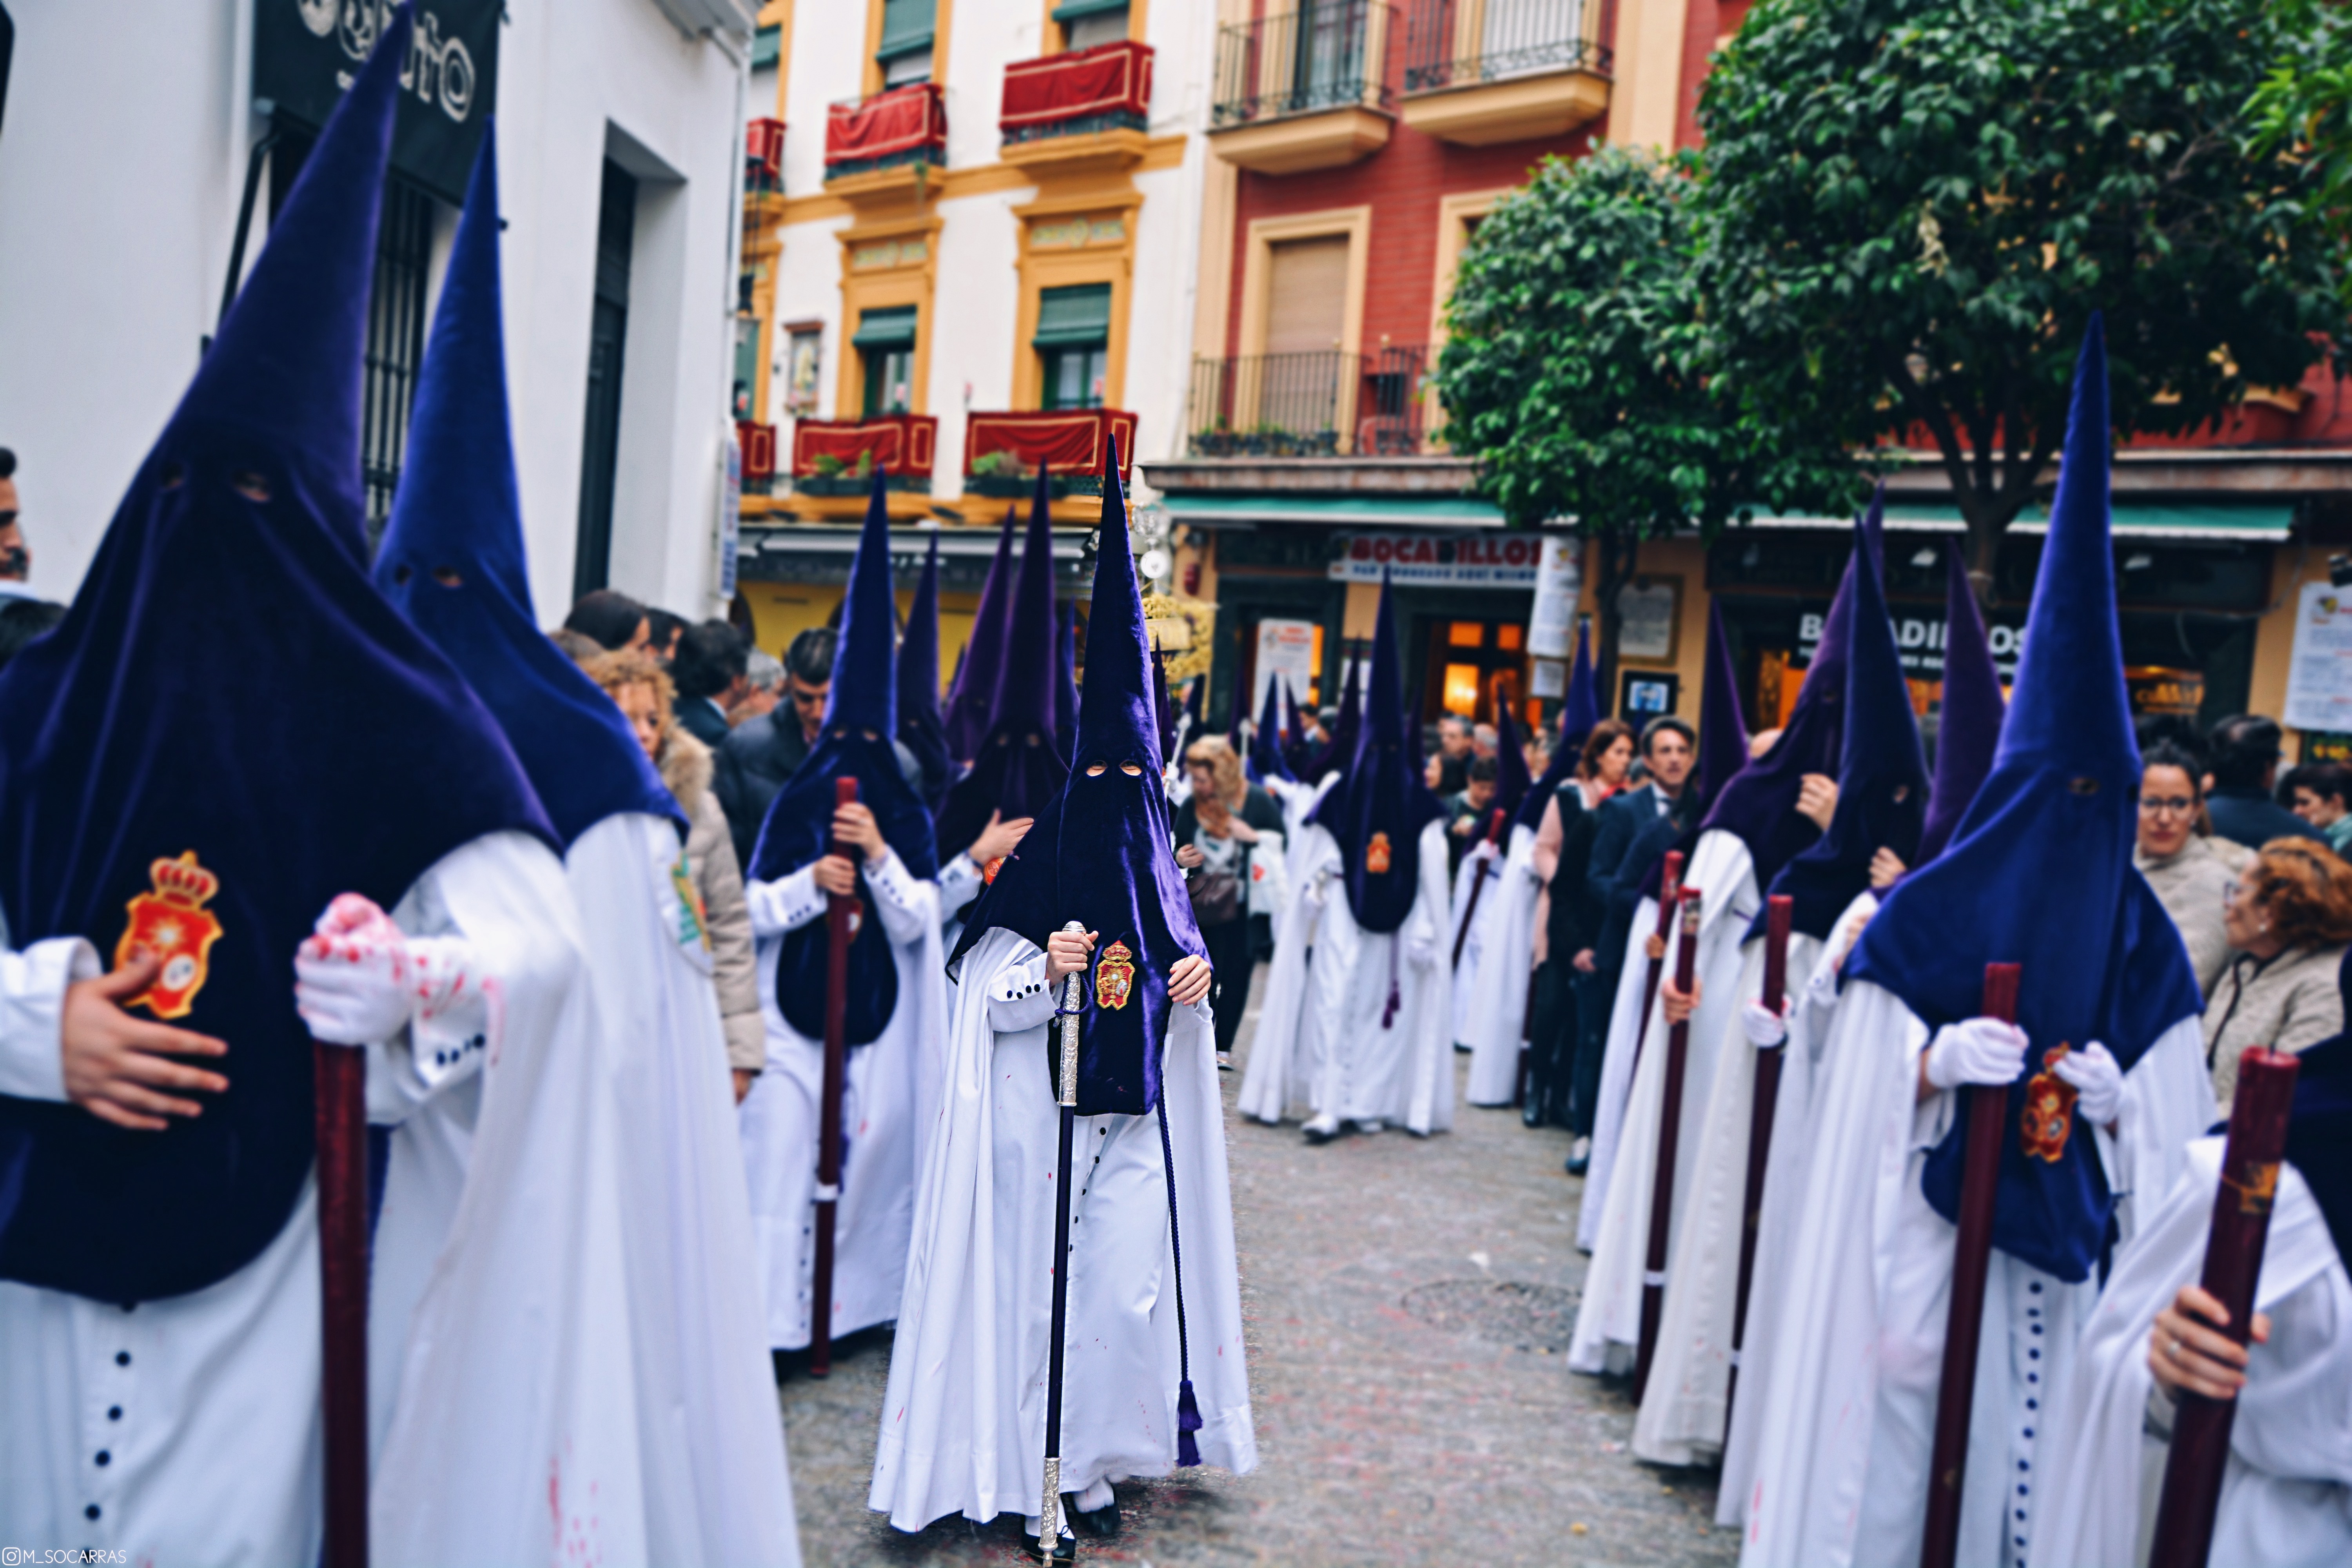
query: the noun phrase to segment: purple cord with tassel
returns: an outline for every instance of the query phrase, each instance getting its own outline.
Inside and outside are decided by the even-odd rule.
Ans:
[[[1180,1390],[1178,1405],[1177,1467],[1198,1467],[1202,1462],[1195,1434],[1204,1426],[1189,1373],[1189,1338],[1182,1295],[1181,1246],[1171,1140],[1168,1124],[1164,1085],[1157,1108],[1163,1154],[1163,1173],[1167,1183],[1171,1224],[1171,1239],[1180,1342]]]
[[[1397,963],[1397,942],[1392,940],[1390,945],[1390,965],[1389,988],[1382,1014],[1381,1026],[1383,1030],[1390,1028],[1401,1005],[1401,994]]]

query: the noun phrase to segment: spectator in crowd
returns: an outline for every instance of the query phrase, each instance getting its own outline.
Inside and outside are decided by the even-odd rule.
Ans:
[[[25,647],[57,626],[65,616],[66,605],[30,597],[0,597],[0,668],[4,668]]]
[[[2324,840],[2324,834],[2275,802],[2273,791],[2282,754],[2282,731],[2275,721],[2261,715],[2242,715],[2224,720],[2212,731],[2207,804],[2213,833],[2251,848],[2260,848],[2276,837],[2299,836]]]
[[[2281,781],[2280,793],[2293,813],[2323,833],[2331,847],[2342,855],[2352,837],[2352,772],[2340,764],[2324,762],[2305,763],[2289,771]]]
[[[641,604],[613,589],[600,589],[580,597],[564,621],[564,629],[587,637],[608,651],[641,649],[646,646],[649,636],[647,610]]]
[[[1546,887],[1535,911],[1535,1001],[1529,1026],[1531,1079],[1524,1110],[1528,1125],[1568,1125],[1581,1141],[1589,1139],[1600,1059],[1597,1042],[1606,1018],[1591,1020],[1594,1040],[1590,1086],[1583,1082],[1586,1024],[1580,1017],[1581,999],[1597,970],[1592,944],[1598,940],[1602,911],[1586,879],[1601,805],[1621,788],[1633,754],[1633,732],[1620,721],[1603,720],[1585,737],[1576,767],[1545,807],[1532,850],[1532,868]]]
[[[648,606],[646,613],[648,632],[647,647],[667,668],[675,659],[679,639],[689,624],[685,618],[667,610]]]
[[[1432,786],[1441,796],[1459,794],[1466,784],[1473,747],[1473,738],[1470,721],[1450,713],[1441,717],[1438,726],[1438,750],[1436,756],[1440,765],[1440,781]]]
[[[714,786],[730,826],[739,860],[747,864],[772,801],[816,742],[830,692],[837,632],[832,627],[811,627],[801,632],[788,647],[784,661],[788,702],[734,729],[719,749]]]
[[[2134,861],[2178,927],[2203,994],[2210,998],[2229,957],[2231,943],[2224,923],[2226,903],[2236,879],[2233,866],[2200,830],[2204,810],[2200,765],[2192,754],[2167,740],[2144,750]]]
[[[1601,906],[1602,932],[1593,950],[1603,987],[1595,1001],[1604,1020],[1613,1005],[1633,913],[1650,868],[1695,822],[1693,791],[1686,786],[1696,762],[1696,730],[1683,720],[1669,714],[1651,720],[1642,731],[1638,762],[1646,767],[1647,777],[1633,787],[1623,789],[1602,805],[1586,872],[1591,896]]]
[[[1549,772],[1552,758],[1552,749],[1549,738],[1540,733],[1533,733],[1527,737],[1523,745],[1523,755],[1531,779],[1539,779]]]
[[[679,724],[707,746],[716,749],[730,737],[730,710],[741,699],[747,681],[748,652],[741,634],[724,620],[711,619],[686,628],[678,638],[668,668],[677,691],[676,716]]]
[[[688,873],[700,898],[736,1100],[740,1103],[765,1061],[765,1037],[750,917],[738,858],[730,839],[729,824],[710,788],[714,764],[710,749],[672,720],[677,701],[669,677],[646,650],[627,650],[600,655],[586,666],[587,673],[614,700],[690,824],[685,849]]]
[[[560,628],[549,635],[551,641],[572,661],[583,666],[608,651],[593,638],[569,628]]]
[[[1487,815],[1496,791],[1498,764],[1493,756],[1474,757],[1467,767],[1463,789],[1444,801],[1448,814],[1449,856],[1452,868],[1457,871],[1463,857],[1487,829]]]
[[[786,678],[782,661],[764,649],[754,647],[748,650],[743,696],[728,713],[730,725],[737,726],[772,712],[783,696]]]
[[[1494,725],[1481,724],[1474,726],[1473,732],[1473,758],[1496,757],[1498,753],[1499,737]]]
[[[9,448],[0,447],[0,599],[28,596],[29,551],[23,535],[20,516],[20,502],[14,477],[16,466],[16,455]]]
[[[2239,1058],[2250,1046],[2293,1053],[2342,1032],[2346,1024],[2337,976],[2352,937],[2352,867],[2315,839],[2292,836],[2271,840],[2244,868],[2225,903],[2225,928],[2234,952],[2209,1000],[2202,1026],[2215,1095],[2225,1113],[2232,1100]]]
[[[1239,758],[1223,736],[1210,736],[1194,742],[1184,754],[1192,791],[1177,809],[1172,825],[1174,844],[1188,869],[1187,888],[1215,976],[1211,995],[1220,1066],[1230,1066],[1230,1053],[1238,1030],[1258,949],[1263,944],[1267,917],[1253,920],[1248,908],[1252,857],[1265,834],[1280,835],[1283,820],[1280,807],[1265,789],[1246,782]]]

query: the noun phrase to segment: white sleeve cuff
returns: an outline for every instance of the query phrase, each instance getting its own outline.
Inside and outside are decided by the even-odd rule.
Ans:
[[[66,937],[40,942],[20,952],[0,952],[0,1096],[62,1102],[68,1099],[62,1075],[62,1006],[68,986],[103,973],[96,951],[84,938]]]
[[[1015,1033],[1045,1025],[1055,1016],[1055,1000],[1045,979],[1046,957],[1040,952],[1028,960],[1000,970],[989,986],[988,1006],[992,1028],[1001,1033]]]
[[[922,896],[922,888],[893,848],[887,850],[879,861],[867,861],[864,868],[866,885],[871,892],[878,918],[894,945],[903,945],[917,940],[936,919],[936,910],[928,907]]]
[[[982,873],[967,852],[952,855],[941,867],[937,879],[943,910],[958,910],[978,894],[983,883]]]
[[[750,881],[745,884],[744,892],[755,939],[784,935],[824,913],[827,896],[815,885],[813,863],[773,881]]]

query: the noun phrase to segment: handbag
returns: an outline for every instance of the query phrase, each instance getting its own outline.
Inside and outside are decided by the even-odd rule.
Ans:
[[[1236,921],[1243,913],[1244,885],[1240,878],[1231,870],[1202,868],[1195,869],[1188,879],[1187,889],[1198,924],[1204,926],[1222,925]]]

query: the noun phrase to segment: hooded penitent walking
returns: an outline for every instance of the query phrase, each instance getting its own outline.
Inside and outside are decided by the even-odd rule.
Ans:
[[[1257,1462],[1243,1347],[1225,1151],[1206,996],[1210,976],[1171,845],[1147,647],[1120,486],[1108,468],[1074,772],[984,894],[951,962],[956,977],[939,1131],[928,1144],[869,1502],[907,1531],[952,1513],[982,1522],[1010,1510],[1038,1527],[1055,1257],[1057,1110],[1055,1017],[1065,979],[1078,976],[1082,1015],[1074,1134],[1077,1191],[1068,1193],[1067,1313],[1058,1453],[1061,1481],[1083,1532],[1116,1528],[1110,1482],[1198,1461],[1246,1472]]]
[[[1809,1163],[1772,1351],[1765,1403],[1749,1494],[1744,1563],[1912,1564],[1919,1560],[1931,1484],[1958,1484],[1958,1561],[2023,1563],[2038,1514],[2048,1506],[2047,1415],[2096,1301],[2098,1262],[2114,1237],[2128,1241],[2179,1177],[2185,1147],[2214,1117],[2197,1024],[2201,1002],[2178,932],[2130,861],[2139,770],[2123,673],[2108,521],[2108,424],[2105,349],[2095,320],[2084,345],[2050,531],[2029,614],[2024,653],[1992,770],[1942,857],[1898,883],[1845,963],[1822,1058]],[[1974,1085],[2011,1089],[1998,1138],[1989,1262],[1973,1386],[1941,1390],[1958,1211]],[[1983,1016],[1989,963],[2021,964],[2013,1025]],[[1929,1474],[1941,1400],[1968,1418],[1965,1447],[1946,1474]]]
[[[457,1182],[454,1223],[434,1256],[380,1248],[373,1290],[454,1320],[436,1343],[379,1325],[373,1418],[389,1464],[411,1425],[477,1444],[481,1463],[406,1533],[378,1519],[376,1562],[449,1561],[403,1543],[461,1530],[475,1561],[542,1560],[553,1520],[589,1555],[620,1564],[648,1560],[627,1356],[609,1085],[587,1069],[580,933],[551,824],[495,720],[453,668],[367,581],[360,461],[361,374],[376,222],[410,21],[398,10],[313,149],[218,337],[120,506],[67,620],[0,677],[0,823],[17,851],[0,877],[7,928],[50,984],[150,955],[153,984],[117,996],[130,1014],[226,1043],[225,1056],[152,1047],[212,1076],[177,1085],[181,1108],[129,1117],[101,1087],[69,1102],[60,1033],[13,1027],[0,1037],[0,1514],[10,1538],[182,1564],[320,1562],[322,1518],[320,1220],[314,1171],[314,1051],[363,1051],[370,1121],[472,1145],[463,1165],[395,1164],[383,1210],[445,1204],[435,1181]],[[555,1238],[494,1300],[470,1295],[510,1249],[534,1237]]]
[[[792,1351],[810,1345],[814,1310],[825,1310],[834,1340],[896,1316],[913,1215],[915,1175],[935,1120],[946,1012],[932,829],[911,757],[895,742],[897,677],[889,541],[882,479],[877,476],[852,575],[821,741],[772,805],[746,879],[768,1035],[768,1062],[740,1110],[770,1347]],[[828,896],[852,896],[845,1039],[849,1054],[840,1121],[845,1143],[838,1194],[819,1193],[819,1134],[824,1117]],[[832,1301],[813,1300],[819,1198],[835,1201]],[[837,805],[837,779],[856,780],[856,805]]]
[[[1514,824],[1532,785],[1517,723],[1507,703],[1496,711],[1496,792],[1485,817],[1473,830],[1474,847],[1463,857],[1452,882],[1447,948],[1453,970],[1452,1037],[1456,1047],[1473,1053],[1467,1096],[1470,1104],[1494,1106],[1509,1104],[1515,1089],[1519,1048],[1518,1019],[1507,1031],[1495,1017],[1481,1017],[1480,981],[1486,971],[1487,943],[1499,924],[1511,924],[1517,906],[1507,889],[1528,880],[1522,872],[1507,879],[1508,850],[1517,841]],[[1475,1047],[1481,1037],[1493,1041],[1482,1055]],[[1517,988],[1524,999],[1525,975]],[[1531,833],[1526,846],[1531,855]]]
[[[796,1563],[798,1552],[788,1475],[759,1311],[751,1225],[704,912],[682,857],[678,804],[660,782],[614,702],[534,626],[505,389],[495,140],[486,132],[424,363],[400,490],[373,569],[377,584],[483,697],[550,814],[579,914],[598,1072],[620,1115],[614,1173],[620,1199],[649,1553],[657,1562]],[[425,1535],[416,1526],[481,1458],[450,1430],[408,1423],[377,1478],[377,1511],[418,1558],[466,1554],[463,1531]],[[451,1216],[406,1201],[387,1208],[377,1232],[377,1256],[433,1257]],[[463,1160],[422,1118],[393,1134],[394,1176]],[[457,1300],[436,1300],[420,1341],[438,1344],[456,1324]],[[377,1325],[403,1323],[407,1304],[378,1291]],[[530,1267],[528,1255],[499,1260],[502,1270]],[[545,1237],[530,1251],[541,1256],[561,1238]],[[480,1327],[512,1321],[486,1312]]]

